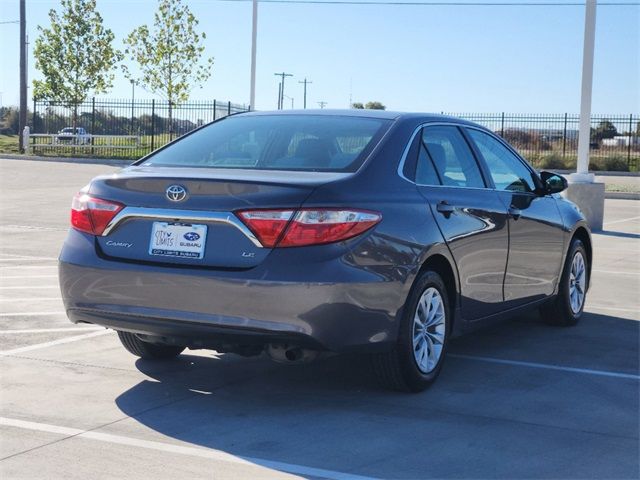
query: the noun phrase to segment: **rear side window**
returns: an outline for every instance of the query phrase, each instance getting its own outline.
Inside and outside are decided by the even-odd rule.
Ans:
[[[424,185],[441,185],[441,182],[435,167],[433,160],[427,150],[426,145],[421,134],[418,149],[418,156],[416,168],[415,181],[417,184]]]
[[[148,166],[155,165],[187,167],[232,168],[263,170],[285,170],[351,172],[358,168],[391,124],[391,120],[357,117],[321,115],[257,115],[231,117],[204,127],[149,157],[143,164]]]
[[[417,169],[417,177],[419,172],[425,181],[416,181],[423,184],[479,188],[484,188],[485,184],[474,156],[461,132],[455,126],[433,126],[423,128],[422,139],[422,146],[424,151],[419,157]],[[436,175],[439,182],[433,181]]]
[[[505,190],[519,192],[533,192],[536,187],[531,171],[526,167],[520,159],[499,141],[487,133],[474,129],[467,129],[470,136],[475,143],[486,163],[497,190]]]

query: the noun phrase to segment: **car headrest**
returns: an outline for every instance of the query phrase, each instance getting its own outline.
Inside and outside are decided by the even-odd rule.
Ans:
[[[330,147],[329,143],[324,139],[307,138],[300,140],[295,152],[295,156],[303,158],[315,167],[329,167],[331,160]]]
[[[436,143],[426,143],[427,149],[433,160],[436,168],[441,174],[445,172],[447,163],[446,155],[445,150],[440,144]]]

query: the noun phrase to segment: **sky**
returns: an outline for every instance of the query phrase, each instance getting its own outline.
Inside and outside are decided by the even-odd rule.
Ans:
[[[259,4],[258,29],[256,109],[263,110],[276,109],[279,79],[273,73],[285,71],[295,76],[286,79],[285,95],[294,98],[294,107],[302,108],[303,86],[297,82],[309,78],[307,108],[318,108],[318,102],[327,102],[328,108],[348,108],[350,102],[381,101],[389,110],[464,113],[575,113],[579,112],[584,20],[584,6],[439,6],[279,4],[263,3]],[[635,5],[617,6],[598,5],[592,112],[600,114],[624,114],[640,112],[640,7],[637,0],[620,0]],[[203,87],[192,90],[191,99],[214,99],[249,104],[251,29],[251,1],[188,0],[188,4],[200,22],[199,28],[207,33],[206,54],[215,58],[212,76]],[[3,106],[18,104],[19,57],[19,25],[5,22],[19,19],[18,0],[0,0],[0,88]],[[106,26],[114,32],[118,49],[128,33],[141,24],[152,25],[156,0],[96,0]],[[58,0],[26,0],[29,44],[29,81],[39,76],[31,55],[38,25],[49,26],[48,10],[59,7]],[[130,99],[132,86],[119,72],[112,90],[100,97]],[[160,98],[137,87],[136,98]],[[285,108],[291,107],[291,100],[285,98]]]

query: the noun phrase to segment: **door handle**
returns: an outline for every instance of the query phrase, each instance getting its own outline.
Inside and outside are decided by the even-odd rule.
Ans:
[[[513,207],[510,207],[508,211],[509,216],[511,216],[514,220],[518,220],[520,218],[521,214],[521,210],[517,208]]]
[[[436,208],[438,212],[442,213],[445,217],[445,218],[449,218],[451,214],[455,211],[455,207],[445,201],[442,201],[437,204]]]

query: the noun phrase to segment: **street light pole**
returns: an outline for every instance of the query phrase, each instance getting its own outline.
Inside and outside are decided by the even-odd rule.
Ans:
[[[586,0],[582,74],[581,97],[577,166],[576,173],[571,174],[568,179],[569,183],[568,188],[563,194],[577,205],[584,215],[592,231],[603,230],[605,188],[604,183],[595,181],[595,176],[589,173],[589,160],[591,120],[591,109],[593,74],[596,16],[597,0]]]
[[[251,63],[250,94],[250,104],[249,106],[250,110],[255,110],[255,99],[256,77],[256,59],[257,37],[257,28],[258,6],[258,0],[253,0],[252,33]]]
[[[294,109],[294,97],[291,97],[287,95],[284,95],[284,97],[285,97],[291,101],[291,109]]]
[[[593,80],[594,47],[595,43],[596,9],[597,0],[586,0],[583,56],[582,75],[581,98],[579,129],[578,147],[577,170],[576,174],[572,175],[572,181],[593,181],[593,175],[588,173],[589,167],[589,159],[591,120],[592,86]]]
[[[19,152],[24,153],[25,149],[23,132],[27,122],[27,79],[26,48],[26,13],[25,0],[20,0],[19,6],[20,14],[20,44],[19,48],[20,66],[20,88],[19,101],[20,105],[19,110]]]

